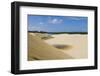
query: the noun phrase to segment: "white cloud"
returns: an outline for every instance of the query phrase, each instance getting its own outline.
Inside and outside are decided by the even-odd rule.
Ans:
[[[38,26],[31,26],[27,29],[30,31],[40,31],[42,28]]]
[[[87,17],[72,17],[68,16],[70,17],[65,17],[73,20],[82,20],[86,18]]]
[[[57,19],[54,19],[50,22],[55,23],[59,22],[58,21]]]
[[[62,23],[62,21],[64,20],[55,18],[53,19],[49,19],[49,21],[48,22],[52,24],[57,24]]]
[[[44,23],[42,22],[38,23],[41,25]]]

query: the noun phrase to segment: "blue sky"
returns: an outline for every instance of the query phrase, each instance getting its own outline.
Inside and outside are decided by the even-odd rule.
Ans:
[[[88,17],[82,17],[78,16],[80,17],[76,16],[50,16],[36,15],[28,15],[28,31],[39,31],[54,32],[87,32],[88,30],[87,31],[88,27]]]

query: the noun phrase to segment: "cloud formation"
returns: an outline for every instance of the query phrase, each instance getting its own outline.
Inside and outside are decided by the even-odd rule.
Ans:
[[[73,17],[69,16],[68,18],[68,16],[65,18],[73,20],[84,20],[88,17]]]
[[[42,22],[38,23],[41,25],[44,23]]]
[[[33,25],[27,28],[31,31],[36,30],[41,31],[42,27]]]
[[[64,20],[55,18],[53,19],[49,19],[48,22],[52,24],[59,24],[63,22],[63,21]]]

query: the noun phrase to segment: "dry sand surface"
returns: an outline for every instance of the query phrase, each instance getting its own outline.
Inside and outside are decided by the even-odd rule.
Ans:
[[[29,33],[28,36],[28,60],[44,60],[57,59],[68,59],[72,58],[72,57],[66,54],[62,51],[54,47],[53,46],[46,43],[40,38],[37,36],[31,33]]]
[[[54,37],[46,40],[43,40],[34,34],[33,33],[29,33],[28,36],[28,60],[46,60],[61,59],[76,59],[83,58],[87,58],[88,54],[88,46],[87,35],[71,34],[72,35],[67,34],[63,34],[51,35]]]
[[[59,45],[57,46],[63,45],[67,47],[63,48],[63,52],[71,56],[76,59],[83,58],[87,58],[88,56],[88,40],[87,35],[75,34],[70,34],[72,35],[66,34],[62,34],[58,35],[53,35],[54,38],[47,40],[44,41],[51,45],[55,45],[53,46],[57,45],[55,46]]]

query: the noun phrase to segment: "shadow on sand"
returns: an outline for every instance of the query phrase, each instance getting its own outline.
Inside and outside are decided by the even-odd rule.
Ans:
[[[60,44],[57,44],[53,45],[53,46],[59,49],[64,49],[62,50],[67,49],[65,50],[70,49],[73,47],[70,45],[64,45]]]

